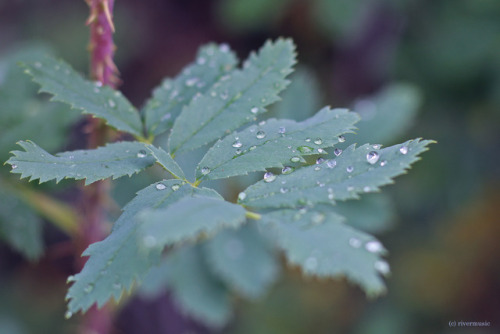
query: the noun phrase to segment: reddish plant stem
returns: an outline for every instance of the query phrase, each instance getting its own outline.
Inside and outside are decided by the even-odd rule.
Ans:
[[[116,48],[113,42],[114,25],[112,16],[114,0],[85,0],[90,7],[90,15],[86,24],[90,26],[90,40],[88,48],[90,53],[90,72],[92,79],[96,81],[96,85],[107,85],[113,88],[119,83],[118,71],[113,61],[114,52]],[[80,209],[82,220],[79,225],[80,229],[79,237],[77,241],[77,266],[80,271],[86,262],[86,258],[81,258],[80,254],[92,243],[102,240],[107,235],[106,222],[106,216],[109,197],[110,183],[106,181],[100,181],[82,188],[82,199],[80,205]],[[105,306],[100,309],[94,306],[86,312],[80,330],[80,334],[106,334],[111,332],[112,322],[112,310],[109,306]],[[85,130],[88,134],[87,143],[87,148],[91,149],[105,144],[108,136],[107,129],[99,119],[88,117]]]

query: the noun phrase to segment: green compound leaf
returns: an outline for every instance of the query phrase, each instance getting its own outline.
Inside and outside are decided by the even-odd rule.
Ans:
[[[36,260],[42,255],[43,251],[42,226],[42,222],[35,212],[17,197],[12,195],[11,191],[7,190],[1,182],[0,185],[0,239],[2,239],[14,249],[18,251],[30,260]]]
[[[175,177],[181,179],[185,179],[185,174],[169,153],[160,148],[156,147],[152,145],[148,145],[147,148],[151,153],[152,155],[161,166],[169,172]]]
[[[143,242],[146,247],[157,247],[162,248],[167,245],[195,239],[203,233],[210,235],[214,233],[221,228],[230,227],[236,228],[245,222],[245,209],[239,205],[233,204],[220,199],[205,197],[192,197],[190,198],[184,198],[164,209],[146,210],[139,215],[139,219],[142,223],[141,230],[143,237]]]
[[[332,277],[345,276],[350,280],[360,285],[368,295],[377,295],[385,292],[385,285],[379,274],[388,275],[390,271],[389,266],[381,257],[385,250],[381,243],[369,235],[359,231],[343,223],[343,217],[331,211],[330,207],[319,206],[312,210],[282,210],[263,215],[264,228],[274,237],[279,246],[283,249],[288,260],[292,264],[299,265],[306,274],[322,277]]]
[[[224,284],[211,273],[198,245],[194,247],[184,247],[173,252],[167,259],[167,281],[168,286],[172,292],[175,300],[183,311],[193,317],[213,327],[221,327],[228,322],[232,313],[230,295],[228,290]]]
[[[54,156],[50,154],[30,141],[21,141],[17,143],[26,151],[13,151],[13,156],[7,161],[12,167],[12,172],[21,174],[21,178],[30,177],[30,181],[38,179],[40,183],[52,180],[60,181],[65,178],[78,180],[85,179],[86,185],[109,177],[117,178],[126,175],[130,176],[154,164],[155,160],[147,150],[145,144],[138,142],[117,142],[92,150],[79,150],[59,153]]]
[[[40,91],[49,93],[53,95],[52,100],[69,104],[72,108],[80,110],[85,114],[91,114],[96,117],[104,119],[109,125],[119,130],[127,132],[137,137],[142,137],[142,123],[139,115],[137,111],[125,97],[118,91],[116,91],[107,86],[100,86],[84,78],[76,72],[66,63],[60,60],[47,56],[39,60],[27,62],[22,65],[26,68],[26,73],[30,74],[35,82],[41,85]]]
[[[280,39],[275,42],[267,42],[261,49],[258,54],[251,54],[241,70],[235,70],[222,78],[204,95],[194,99],[182,112],[175,122],[169,140],[170,151],[173,153],[195,149],[222,137],[226,131],[232,131],[245,124],[254,120],[256,116],[265,112],[265,107],[279,100],[278,94],[290,83],[284,78],[290,73],[295,62],[294,46],[291,40]]]
[[[264,239],[254,225],[248,224],[237,230],[226,230],[222,231],[204,245],[205,252],[207,260],[215,274],[221,278],[226,284],[248,298],[257,298],[262,296],[276,279],[279,272],[279,265],[274,253],[267,240]]]
[[[358,115],[345,109],[332,109],[325,107],[314,116],[302,122],[298,123],[292,120],[280,120],[272,119],[250,127],[241,132],[230,135],[219,141],[210,149],[197,167],[196,176],[197,180],[209,180],[238,175],[244,175],[249,172],[262,171],[272,167],[283,167],[298,162],[305,162],[302,155],[326,154],[325,148],[331,147],[339,142],[338,135],[353,131],[354,125],[359,119]]]
[[[198,94],[203,94],[209,89],[223,76],[233,69],[236,65],[237,59],[233,52],[229,51],[227,45],[220,45],[218,48],[214,43],[201,48],[198,52],[196,61],[187,67],[174,79],[167,79],[163,80],[162,84],[154,90],[153,96],[147,103],[143,110],[147,132],[150,135],[156,136],[170,129],[184,106],[190,103],[193,98]]]
[[[221,198],[215,191],[203,188],[195,188],[178,180],[166,180],[151,185],[138,192],[136,197],[125,206],[122,214],[115,224],[111,233],[105,240],[90,245],[82,255],[90,257],[81,272],[73,277],[69,277],[69,281],[74,281],[68,292],[67,296],[69,300],[67,317],[80,310],[84,312],[95,303],[100,307],[112,297],[119,299],[124,289],[130,289],[134,280],[140,281],[153,265],[158,264],[160,260],[161,250],[156,248],[148,251],[141,249],[138,239],[139,234],[137,216],[140,211],[150,208],[165,208],[186,197],[197,195]]]
[[[426,146],[434,141],[416,139],[402,144],[380,149],[372,145],[366,144],[358,148],[353,145],[349,147],[339,156],[316,165],[300,168],[290,174],[284,174],[260,181],[246,189],[239,197],[239,202],[247,206],[262,208],[275,207],[288,207],[292,208],[319,203],[328,203],[333,204],[335,200],[343,200],[360,197],[357,194],[377,191],[380,186],[393,183],[392,178],[405,173],[412,163],[419,160],[418,155],[427,150]]]

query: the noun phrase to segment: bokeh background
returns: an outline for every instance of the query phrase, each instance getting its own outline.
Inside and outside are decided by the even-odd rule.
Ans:
[[[229,325],[220,331],[207,328],[176,310],[167,292],[156,298],[133,297],[121,309],[114,321],[115,333],[305,333],[399,334],[442,333],[498,333],[500,329],[500,107],[500,0],[257,0],[118,0],[115,5],[116,61],[123,81],[120,88],[135,105],[140,106],[164,76],[174,76],[193,59],[199,46],[211,41],[228,43],[243,59],[270,38],[292,37],[297,45],[299,66],[294,77],[294,105],[303,103],[303,114],[297,113],[292,116],[304,120],[314,108],[324,105],[352,108],[366,114],[388,99],[389,117],[398,117],[398,96],[409,94],[403,105],[413,110],[404,130],[380,136],[388,145],[419,136],[437,141],[408,174],[398,178],[396,184],[384,189],[392,199],[393,213],[389,223],[374,231],[390,251],[388,259],[394,273],[387,281],[388,294],[370,301],[359,288],[340,279],[324,281],[303,278],[299,270],[290,267],[265,298],[251,302],[235,298],[236,313]],[[0,0],[0,158],[4,162],[18,139],[33,139],[49,151],[79,147],[83,131],[81,119],[69,115],[62,106],[46,104],[44,98],[35,97],[36,87],[28,84],[11,66],[17,57],[30,57],[49,49],[83,73],[88,73],[88,30],[84,24],[89,11],[84,1],[52,0]],[[29,210],[23,200],[11,196],[12,184],[19,181],[9,175],[7,166],[0,166],[0,224],[15,221],[43,230],[44,255],[37,262],[30,262],[10,245],[0,243],[0,333],[13,334],[36,333],[75,333],[79,318],[64,321],[66,277],[74,271],[73,260],[66,250],[68,240],[64,232]],[[69,203],[76,201],[75,186],[70,182],[43,185],[41,189]],[[116,200],[121,205],[140,186],[115,184]],[[492,326],[484,328],[449,328],[449,321],[489,321]],[[24,253],[36,257],[43,247],[34,239]],[[31,237],[24,234],[18,236],[20,245]],[[283,115],[285,107],[279,107],[274,112]],[[368,128],[360,140],[369,139]]]

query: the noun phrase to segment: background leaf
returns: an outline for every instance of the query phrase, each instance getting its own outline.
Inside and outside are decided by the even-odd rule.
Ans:
[[[169,141],[169,146],[172,153],[180,152],[194,149],[209,143],[219,138],[227,131],[231,131],[253,120],[257,115],[265,112],[265,107],[279,100],[278,93],[285,89],[289,82],[284,78],[291,73],[295,60],[294,46],[291,40],[279,39],[275,43],[267,42],[260,50],[258,54],[251,54],[241,70],[237,69],[222,78],[209,90],[210,92],[192,101],[183,111],[175,121]]]
[[[380,242],[368,235],[344,224],[342,217],[333,212],[331,207],[320,206],[311,210],[282,210],[263,215],[264,229],[273,235],[278,244],[284,251],[289,262],[300,266],[306,274],[322,277],[337,277],[343,275],[360,285],[370,295],[380,294],[385,291],[385,286],[379,274],[387,275],[389,271],[389,265],[379,257],[385,250]]]
[[[204,252],[211,269],[218,276],[229,286],[248,298],[256,298],[260,297],[268,290],[270,286],[277,278],[279,271],[279,264],[269,243],[258,231],[253,222],[251,222],[236,230],[227,229],[220,232],[215,237],[204,244]]]
[[[69,289],[67,296],[70,300],[68,306],[68,316],[80,310],[85,311],[96,302],[99,307],[113,297],[118,300],[124,289],[129,289],[135,280],[140,280],[149,270],[153,266],[160,262],[161,249],[155,248],[146,250],[141,248],[138,241],[139,235],[137,230],[139,226],[136,218],[139,212],[148,208],[165,208],[185,197],[197,195],[219,197],[215,191],[202,188],[194,188],[178,180],[166,180],[151,185],[137,193],[136,197],[124,207],[122,214],[114,225],[112,232],[107,238],[88,247],[83,255],[90,256],[82,271],[69,280],[75,282]]]
[[[49,93],[53,95],[52,100],[69,104],[72,108],[80,110],[85,114],[90,114],[103,119],[111,126],[119,130],[130,133],[137,137],[142,137],[142,124],[138,112],[124,96],[119,91],[115,91],[108,86],[101,86],[83,78],[77,73],[66,62],[47,56],[35,61],[28,61],[23,65],[26,69],[26,73],[30,74],[35,82],[39,83],[41,87],[39,91]]]
[[[419,160],[418,155],[427,150],[426,146],[433,141],[418,139],[401,144],[381,149],[374,148],[372,145],[366,144],[358,148],[353,145],[348,148],[339,156],[316,165],[300,168],[290,174],[283,174],[278,176],[270,182],[262,180],[244,190],[244,196],[240,196],[239,202],[247,206],[263,208],[272,207],[301,207],[305,205],[313,205],[317,203],[328,203],[333,204],[335,200],[344,200],[352,198],[358,198],[358,194],[377,191],[380,186],[392,183],[392,178],[402,174],[414,162]],[[376,152],[370,164],[367,157],[372,152]]]
[[[92,150],[79,150],[59,153],[54,156],[50,154],[30,141],[20,141],[18,144],[25,149],[25,152],[21,151],[13,151],[13,156],[6,162],[12,165],[12,173],[21,173],[21,178],[30,177],[30,181],[38,179],[42,183],[53,179],[57,182],[65,178],[69,178],[77,180],[84,179],[86,184],[90,184],[96,181],[110,177],[117,178],[126,175],[130,176],[154,164],[155,160],[147,149],[145,144],[137,142],[122,142],[112,143],[105,146]]]
[[[142,223],[141,230],[145,246],[162,248],[172,244],[195,239],[202,234],[212,235],[222,228],[230,227],[235,228],[245,222],[245,209],[239,205],[234,204],[212,197],[186,197],[171,205],[166,208],[146,210],[139,215],[139,219]]]
[[[359,120],[357,114],[349,112],[345,109],[332,109],[325,107],[314,116],[300,123],[290,120],[280,120],[272,119],[249,127],[241,132],[230,135],[215,144],[207,153],[198,166],[196,172],[196,178],[200,180],[207,180],[245,174],[256,171],[264,171],[268,168],[289,165],[300,161],[305,162],[302,156],[322,153],[326,154],[325,148],[331,147],[339,142],[338,136],[347,132],[351,132],[354,128],[353,124]]]
[[[154,90],[152,98],[148,100],[142,112],[145,118],[146,129],[149,135],[158,135],[170,129],[183,107],[189,104],[195,95],[204,93],[225,74],[232,70],[236,66],[237,60],[235,54],[227,49],[227,45],[220,45],[218,48],[214,43],[201,48],[198,52],[197,58],[195,62],[188,66],[174,79],[167,79],[163,80],[162,84]]]

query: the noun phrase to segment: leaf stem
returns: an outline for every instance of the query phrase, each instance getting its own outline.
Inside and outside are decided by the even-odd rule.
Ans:
[[[249,211],[248,212],[247,210],[245,214],[246,218],[255,220],[259,220],[263,217],[260,214]]]

